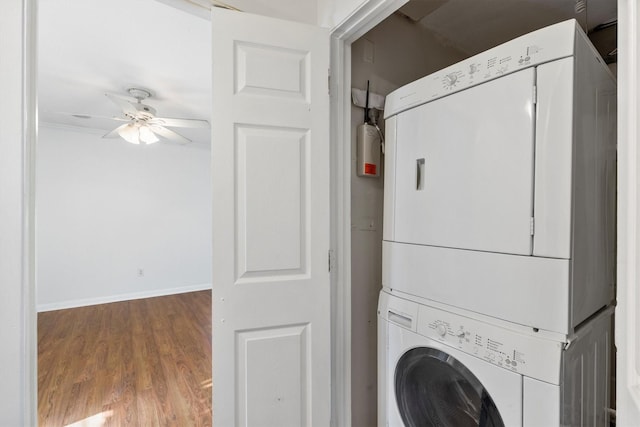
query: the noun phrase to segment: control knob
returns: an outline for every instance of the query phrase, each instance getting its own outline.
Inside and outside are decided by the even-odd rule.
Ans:
[[[440,336],[444,338],[446,335],[447,331],[446,327],[442,324],[438,324],[436,327],[436,331]]]
[[[455,86],[458,80],[458,77],[456,73],[451,73],[444,76],[443,82],[445,86],[450,88]]]

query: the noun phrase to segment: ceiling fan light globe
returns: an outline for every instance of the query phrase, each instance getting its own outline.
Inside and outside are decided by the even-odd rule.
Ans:
[[[159,141],[159,139],[154,133],[148,126],[140,126],[139,131],[139,140],[147,145],[155,143]]]
[[[118,131],[119,135],[128,142],[135,144],[140,144],[140,137],[138,129],[135,125],[131,124],[125,127]]]

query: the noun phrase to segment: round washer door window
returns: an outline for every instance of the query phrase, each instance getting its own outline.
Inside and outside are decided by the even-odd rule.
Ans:
[[[461,363],[451,356],[437,349],[419,347],[408,351],[400,358],[395,371],[395,391],[398,407],[405,426],[410,427],[446,426],[465,427],[505,427],[502,419],[493,401],[478,379]]]

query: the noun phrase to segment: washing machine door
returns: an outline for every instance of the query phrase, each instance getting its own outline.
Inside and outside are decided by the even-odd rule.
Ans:
[[[407,351],[397,363],[395,373],[395,392],[398,408],[405,426],[410,427],[446,426],[465,427],[504,427],[503,421],[490,395],[474,374],[452,356],[440,350],[426,347],[419,347]]]

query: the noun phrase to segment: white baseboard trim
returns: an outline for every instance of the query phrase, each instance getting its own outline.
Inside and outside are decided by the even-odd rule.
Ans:
[[[116,302],[139,299],[162,296],[191,292],[212,289],[212,283],[201,284],[185,286],[173,288],[169,288],[115,295],[94,298],[73,300],[46,304],[37,304],[37,312],[43,312],[102,304]]]

